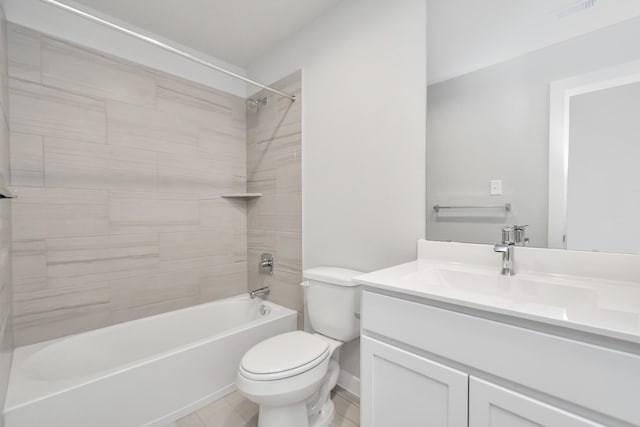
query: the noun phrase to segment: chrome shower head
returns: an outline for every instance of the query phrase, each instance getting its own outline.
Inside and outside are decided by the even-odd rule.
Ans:
[[[266,97],[258,98],[248,98],[246,102],[247,102],[248,107],[253,111],[257,111],[261,108],[260,107],[268,104],[268,97],[264,96]]]

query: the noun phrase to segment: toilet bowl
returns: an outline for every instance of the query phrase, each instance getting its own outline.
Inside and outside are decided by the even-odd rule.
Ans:
[[[327,405],[328,394],[335,385],[338,374],[337,354],[342,343],[319,335],[300,331],[296,331],[279,335],[260,343],[249,351],[242,360],[238,371],[237,386],[241,393],[260,406],[259,419],[259,427],[279,426],[284,427],[327,427],[333,418],[333,404]],[[322,392],[323,384],[326,391],[324,396]]]
[[[296,331],[274,336],[252,347],[243,357],[237,372],[237,388],[244,396],[259,405],[259,427],[327,427],[331,424],[335,411],[329,394],[335,386],[339,375],[339,351],[342,343],[357,337],[359,333],[360,290],[351,280],[355,276],[363,273],[357,271],[332,267],[322,267],[304,271],[303,275],[308,281],[303,284],[307,288],[306,304],[311,325],[318,333]]]

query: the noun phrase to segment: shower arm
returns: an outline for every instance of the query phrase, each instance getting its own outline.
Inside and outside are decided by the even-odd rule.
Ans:
[[[172,46],[136,32],[98,17],[55,0],[39,0],[45,3],[103,25],[129,35],[133,37],[151,44],[207,67],[265,90],[289,99],[294,103],[297,96],[288,94],[260,83],[236,73],[199,58],[193,55]]]

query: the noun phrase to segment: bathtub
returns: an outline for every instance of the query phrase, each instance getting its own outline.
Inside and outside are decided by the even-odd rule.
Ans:
[[[235,376],[240,359],[249,348],[265,338],[296,329],[296,312],[260,299],[251,300],[248,296],[239,296],[145,318],[38,344],[17,348],[14,355],[4,413],[6,427],[163,427],[182,417],[235,390]]]

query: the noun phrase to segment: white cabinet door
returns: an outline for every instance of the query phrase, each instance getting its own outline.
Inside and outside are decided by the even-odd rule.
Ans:
[[[602,427],[602,425],[515,392],[474,377],[470,377],[469,384],[469,427],[598,427]]]
[[[468,375],[453,369],[398,348],[367,337],[362,337],[361,344],[362,359],[361,374],[361,395],[362,427],[467,427],[468,395]]]

